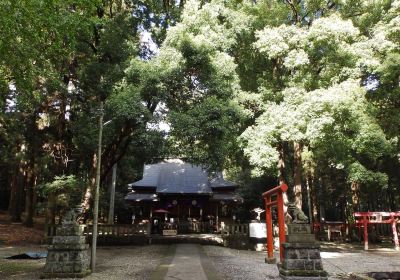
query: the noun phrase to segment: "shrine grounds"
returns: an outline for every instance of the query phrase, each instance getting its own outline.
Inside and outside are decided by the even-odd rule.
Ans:
[[[99,247],[96,272],[84,279],[130,279],[141,280],[148,279],[155,280],[164,279],[159,272],[171,266],[172,259],[179,245],[150,245],[148,246]],[[387,272],[400,270],[400,253],[391,248],[391,244],[374,246],[368,251],[364,251],[361,244],[345,244],[328,242],[322,244],[321,256],[323,260],[324,269],[329,273],[329,279],[362,279],[367,272]],[[203,246],[195,244],[182,244],[188,248],[194,248],[199,251],[202,256],[201,265],[208,279],[245,280],[256,280],[279,279],[277,266],[272,264],[266,264],[264,260],[266,253],[253,251],[238,250],[217,246]],[[5,260],[5,256],[32,251],[46,252],[46,246],[14,246],[0,245],[0,279],[38,279],[45,263],[45,259],[37,260]],[[188,273],[193,273],[194,268],[187,264]],[[196,279],[194,275],[189,280]],[[179,278],[184,280],[187,278]]]

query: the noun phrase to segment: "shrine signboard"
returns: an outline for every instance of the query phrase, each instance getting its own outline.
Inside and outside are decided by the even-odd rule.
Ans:
[[[175,229],[164,229],[163,232],[163,236],[176,236],[177,234],[177,230]]]
[[[255,238],[266,238],[267,236],[266,231],[267,233],[266,224],[264,223],[250,223],[249,226],[249,231],[250,237]]]

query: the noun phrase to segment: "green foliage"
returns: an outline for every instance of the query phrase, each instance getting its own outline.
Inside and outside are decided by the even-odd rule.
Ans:
[[[224,101],[219,100],[215,97],[209,97],[193,108],[183,113],[171,112],[170,118],[172,130],[171,131],[175,148],[179,154],[187,155],[192,161],[203,164],[207,164],[210,168],[219,170],[224,166],[226,157],[232,150],[232,140],[237,132],[237,125],[241,119],[237,108],[233,105],[230,106]]]
[[[286,174],[291,174],[295,166],[293,144],[300,143],[304,176],[326,178],[332,186],[337,177],[342,185],[356,182],[369,191],[387,188],[396,193],[400,179],[397,173],[400,150],[400,110],[399,97],[400,57],[399,0],[360,1],[352,0],[329,1],[317,0],[285,1],[225,1],[221,0],[203,1],[88,1],[49,1],[34,0],[30,1],[1,1],[0,6],[0,130],[1,166],[8,167],[1,176],[23,169],[34,175],[43,196],[54,194],[65,204],[74,194],[81,195],[80,178],[93,177],[93,156],[96,152],[98,127],[97,122],[99,101],[105,102],[105,120],[113,120],[104,128],[103,181],[113,163],[126,156],[122,177],[125,181],[137,179],[143,162],[159,157],[170,156],[182,157],[216,170],[227,168],[229,173],[245,184],[259,186],[270,180],[266,176],[277,177],[279,159],[285,161]],[[140,36],[150,35],[158,48],[140,42]],[[161,131],[157,126],[167,122],[171,128],[168,133]],[[336,194],[349,195],[345,188],[337,186]],[[250,173],[262,179],[249,178]]]
[[[66,193],[71,193],[71,194],[82,188],[83,182],[79,181],[74,175],[63,175],[61,176],[55,176],[53,181],[42,185],[38,188],[39,193],[43,195],[55,194]]]
[[[356,163],[352,163],[349,167],[349,174],[348,178],[349,182],[356,182],[369,185],[373,184],[377,186],[382,188],[386,188],[388,183],[388,178],[387,174],[379,172],[373,172],[369,170],[362,165],[358,162],[354,162]]]
[[[73,207],[81,202],[83,190],[87,182],[83,181],[79,179],[74,175],[62,175],[60,176],[55,176],[53,181],[39,185],[37,188],[37,191],[40,196],[44,198],[48,198],[50,196],[54,196],[56,199],[56,204],[58,208],[63,209],[67,209]]]

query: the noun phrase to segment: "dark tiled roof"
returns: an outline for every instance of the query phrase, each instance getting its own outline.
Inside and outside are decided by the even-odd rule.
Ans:
[[[125,200],[132,201],[140,202],[141,201],[159,201],[159,199],[157,195],[156,194],[144,193],[140,193],[130,192],[132,193],[128,193],[125,197]]]
[[[128,185],[133,188],[140,187],[156,188],[156,193],[207,194],[212,194],[212,188],[235,187],[237,184],[230,182],[224,180],[221,174],[213,180],[209,180],[209,174],[206,170],[199,166],[188,163],[185,163],[179,160],[172,161],[166,161],[155,164],[145,165],[144,170],[143,179]]]
[[[231,201],[243,203],[243,199],[240,195],[233,193],[214,193],[212,196],[211,200],[216,201]]]
[[[129,186],[135,187],[133,186],[141,187],[157,187],[158,176],[159,172],[160,166],[159,164],[154,164],[150,165],[146,165],[144,166],[143,179],[130,184],[127,185]]]
[[[224,179],[223,180],[222,174],[219,174],[218,177],[215,178],[210,181],[210,183],[212,188],[228,188],[226,187],[233,188],[237,186],[237,184],[236,183],[228,181]]]

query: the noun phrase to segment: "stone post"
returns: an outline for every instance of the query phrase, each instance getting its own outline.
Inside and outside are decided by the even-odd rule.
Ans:
[[[88,251],[89,246],[86,242],[85,237],[83,234],[83,226],[77,224],[75,212],[72,210],[66,214],[61,226],[58,227],[56,231],[56,236],[53,237],[52,244],[48,249],[48,254],[43,272],[40,278],[82,278],[90,274]]]
[[[311,231],[309,224],[294,224],[288,224],[288,235],[285,237],[287,242],[282,244],[284,251],[284,255],[282,263],[278,264],[279,271],[281,279],[290,280],[327,280],[327,273],[323,270],[322,261],[320,255],[320,245],[316,243],[315,238]]]

